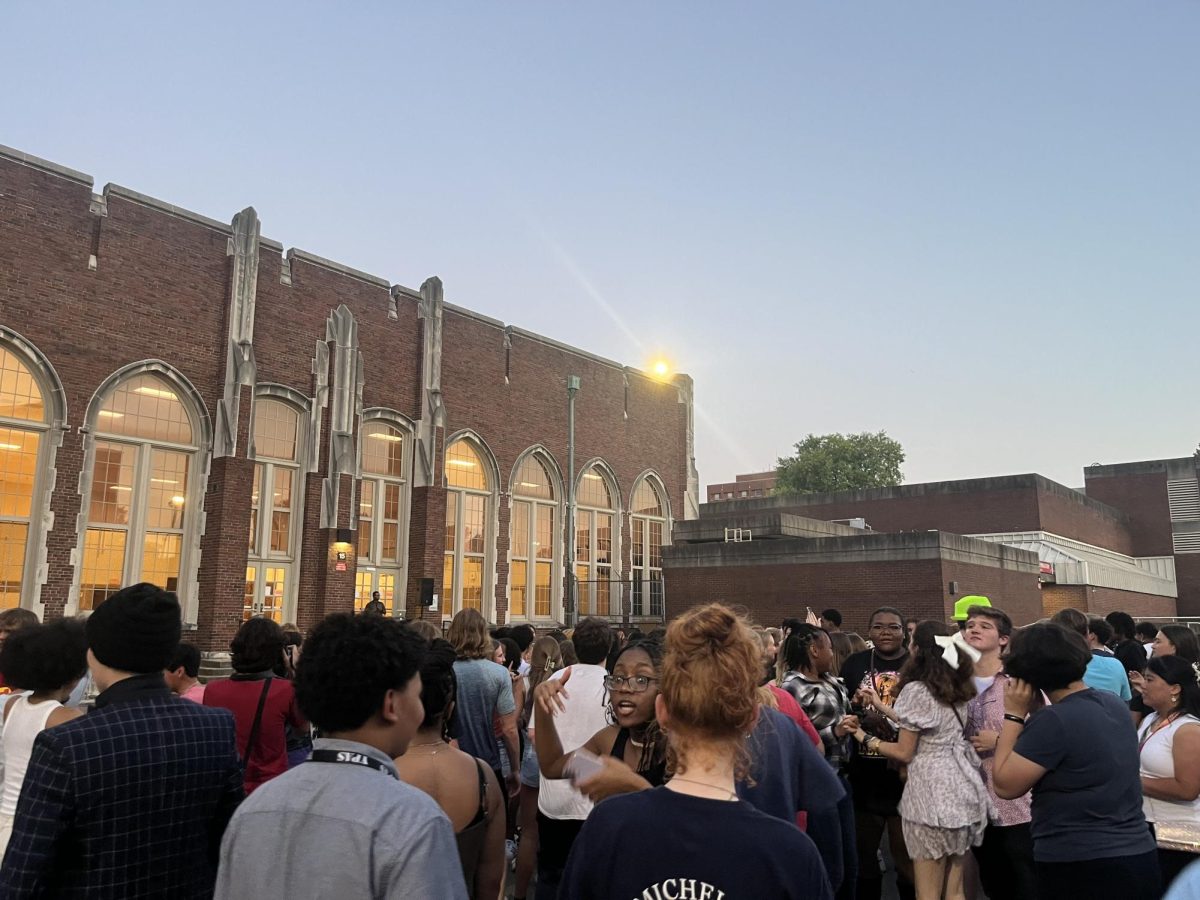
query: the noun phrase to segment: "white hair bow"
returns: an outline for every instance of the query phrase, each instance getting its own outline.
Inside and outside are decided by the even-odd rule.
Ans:
[[[935,636],[934,639],[937,645],[942,648],[942,657],[951,668],[957,669],[959,665],[959,650],[964,653],[974,662],[978,662],[981,658],[982,654],[976,649],[967,644],[959,631],[950,636]]]

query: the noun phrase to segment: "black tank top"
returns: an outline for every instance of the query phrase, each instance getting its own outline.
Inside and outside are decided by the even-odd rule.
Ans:
[[[638,774],[649,782],[652,787],[658,787],[666,782],[666,760],[654,760],[646,771],[639,771]],[[629,730],[625,728],[620,728],[609,755],[623,761],[630,736]]]

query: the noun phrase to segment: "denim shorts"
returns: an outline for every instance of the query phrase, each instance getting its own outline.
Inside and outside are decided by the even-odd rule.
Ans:
[[[527,741],[525,751],[520,772],[520,780],[523,785],[534,788],[538,788],[540,776],[538,760],[531,741]]]

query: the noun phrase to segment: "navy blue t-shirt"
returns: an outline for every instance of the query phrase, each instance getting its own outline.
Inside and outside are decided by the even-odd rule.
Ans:
[[[1153,851],[1156,845],[1143,814],[1138,742],[1127,705],[1112,693],[1086,688],[1032,714],[1018,738],[1014,752],[1048,770],[1032,789],[1032,832],[1035,860],[1043,862],[1066,862],[1136,855]]]
[[[591,813],[573,847],[561,883],[559,900],[671,900],[684,897],[702,900],[832,900],[832,894],[820,859],[811,840],[793,825],[764,814],[746,802],[714,800],[686,795],[662,787],[603,800]]]

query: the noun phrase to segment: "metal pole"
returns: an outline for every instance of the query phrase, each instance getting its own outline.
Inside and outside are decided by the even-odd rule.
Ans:
[[[581,380],[579,376],[569,375],[567,381],[568,405],[568,438],[567,521],[566,525],[567,539],[567,594],[564,615],[566,627],[574,627],[577,620],[577,584],[575,568],[576,541],[575,532],[576,508],[575,479],[575,398],[580,386]]]

